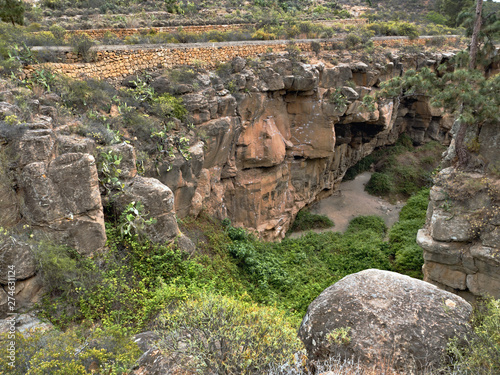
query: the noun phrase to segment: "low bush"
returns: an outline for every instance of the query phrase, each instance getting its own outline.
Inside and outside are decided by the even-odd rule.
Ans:
[[[204,293],[196,299],[190,299],[177,305],[172,312],[165,313],[160,316],[161,326],[157,332],[165,338],[158,344],[166,355],[175,355],[183,369],[193,373],[242,374],[251,374],[264,373],[274,364],[289,361],[302,345],[296,334],[296,330],[282,312],[272,307],[260,307],[252,303],[242,301],[230,297]]]
[[[500,300],[490,299],[479,304],[475,309],[472,324],[475,333],[464,341],[458,339],[454,339],[449,343],[448,348],[452,363],[452,371],[458,371],[457,373],[485,375],[491,375],[500,373]]]
[[[91,62],[94,58],[94,54],[91,49],[95,43],[89,35],[85,33],[71,35],[70,43],[76,53],[82,57],[85,62]]]
[[[322,215],[314,214],[306,210],[302,210],[298,212],[296,217],[290,229],[291,232],[298,231],[303,231],[313,229],[320,229],[333,227],[334,225],[333,221],[326,216]]]
[[[387,195],[394,191],[393,182],[388,174],[382,173],[374,172],[365,187],[365,190],[369,193],[373,195]]]
[[[426,214],[429,198],[429,189],[423,189],[408,200],[406,204],[402,209],[399,216],[399,221],[393,225],[389,232],[389,247],[390,253],[394,258],[394,267],[397,272],[403,273],[416,278],[422,278],[422,267],[424,262],[422,249],[416,243],[416,237],[418,230],[422,228],[425,223],[426,218]]]
[[[387,230],[387,227],[384,222],[383,219],[377,216],[359,216],[350,221],[346,233],[354,233],[367,230],[373,231],[374,233],[378,234],[382,237],[384,236]]]
[[[97,373],[118,374],[127,374],[141,354],[139,349],[126,330],[116,327],[87,329],[83,326],[79,328],[72,328],[64,332],[56,330],[44,331],[38,330],[27,333],[15,333],[15,345],[16,355],[15,368],[9,365],[7,350],[11,339],[7,339],[7,334],[0,335],[0,366],[3,370],[2,374],[9,375],[43,375],[47,374],[62,375],[70,374],[75,375],[89,375]]]

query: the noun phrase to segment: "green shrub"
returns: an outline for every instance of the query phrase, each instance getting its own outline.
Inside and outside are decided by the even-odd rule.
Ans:
[[[53,35],[56,40],[61,43],[64,42],[64,39],[66,35],[66,30],[62,27],[60,25],[54,24],[49,28],[49,30]]]
[[[320,229],[333,227],[334,225],[333,221],[326,216],[322,215],[314,214],[306,210],[302,210],[298,212],[296,217],[290,229],[291,232],[298,231],[303,231],[313,229]]]
[[[384,222],[382,218],[378,216],[360,216],[350,220],[346,233],[354,233],[367,230],[370,230],[377,234],[381,235],[383,237],[387,231],[387,227]]]
[[[373,195],[386,195],[394,191],[393,183],[389,175],[382,173],[374,172],[365,187],[365,190],[369,193]]]
[[[399,216],[399,221],[393,225],[389,232],[389,251],[394,257],[394,266],[396,271],[417,278],[422,278],[422,267],[424,262],[423,255],[423,251],[416,243],[416,237],[418,230],[422,228],[425,223],[429,196],[429,189],[423,189],[415,195],[410,198],[402,209]]]
[[[39,330],[24,334],[16,333],[15,341],[16,355],[15,367],[9,366],[7,351],[10,340],[6,339],[7,334],[0,335],[0,367],[5,370],[1,374],[10,375],[65,375],[69,374],[76,375],[93,375],[98,368],[100,373],[115,374],[127,374],[141,353],[138,347],[131,339],[126,330],[115,327],[102,329],[96,328],[89,330],[82,328],[72,328],[63,333],[57,330],[43,331]]]
[[[95,43],[90,36],[86,33],[82,33],[80,34],[75,34],[71,36],[70,43],[72,47],[73,45],[74,50],[77,54],[81,56],[84,62],[89,62],[94,59],[94,55],[91,49]]]
[[[452,365],[454,369],[460,370],[464,369],[466,374],[491,375],[500,373],[500,300],[490,299],[476,307],[474,316],[472,323],[475,334],[471,337],[467,338],[465,342],[456,338],[451,341],[448,346],[448,351],[453,359]]]
[[[162,324],[158,333],[165,338],[159,345],[163,352],[168,355],[176,355],[183,369],[195,373],[240,374],[253,374],[266,372],[273,363],[287,362],[302,346],[296,335],[296,330],[279,310],[269,307],[262,307],[229,297],[203,293],[198,299],[190,299],[181,303],[170,313],[165,313],[160,317]]]
[[[170,117],[175,117],[179,119],[184,120],[187,115],[187,110],[183,104],[182,98],[177,98],[169,94],[163,94],[163,95],[153,98],[152,103],[153,109],[156,114],[161,117],[167,119]]]
[[[355,33],[351,32],[344,38],[344,42],[345,48],[349,49],[353,49],[357,47],[362,43],[362,39],[361,36]]]

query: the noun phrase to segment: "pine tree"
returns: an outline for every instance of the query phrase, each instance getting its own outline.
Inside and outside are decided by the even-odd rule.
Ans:
[[[24,16],[25,8],[22,0],[0,0],[0,19],[5,22],[11,22],[14,26],[17,22],[17,24],[22,25],[24,24]]]

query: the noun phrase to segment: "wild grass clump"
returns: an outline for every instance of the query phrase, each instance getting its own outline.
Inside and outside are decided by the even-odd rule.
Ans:
[[[298,212],[296,217],[290,229],[291,232],[298,231],[302,231],[314,229],[321,229],[333,227],[334,223],[331,219],[324,215],[314,214],[306,210],[302,210]]]

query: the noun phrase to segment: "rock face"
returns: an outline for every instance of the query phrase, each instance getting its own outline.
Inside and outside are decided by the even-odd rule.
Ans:
[[[179,158],[170,169],[160,166],[160,177],[156,168],[148,170],[148,176],[155,177],[174,191],[176,213],[180,218],[189,214],[197,215],[202,211],[221,219],[229,217],[235,225],[257,231],[264,239],[274,239],[283,237],[298,211],[305,206],[334,192],[347,170],[378,147],[394,143],[402,132],[408,132],[417,144],[433,139],[446,143],[448,139],[449,122],[441,112],[430,107],[427,98],[404,101],[401,105],[390,100],[381,100],[368,107],[363,100],[368,95],[374,97],[380,82],[398,75],[405,68],[412,68],[430,59],[440,64],[440,56],[415,56],[407,59],[392,57],[384,63],[367,64],[358,62],[333,66],[320,63],[313,65],[291,60],[283,56],[273,55],[255,65],[237,57],[232,64],[232,74],[222,80],[215,75],[198,74],[196,90],[181,96],[189,113],[189,121],[194,125],[195,133],[202,134],[205,146],[188,161]],[[158,86],[163,78],[159,77]]]
[[[299,329],[299,336],[304,343],[310,359],[325,359],[331,356],[354,357],[370,363],[387,363],[396,368],[414,365],[420,368],[426,365],[438,364],[445,349],[449,338],[464,335],[469,331],[468,323],[472,310],[471,306],[461,298],[425,282],[392,272],[370,269],[345,277],[322,292],[310,305]]]
[[[457,293],[465,298],[473,300],[478,296],[491,296],[500,299],[500,179],[496,168],[500,165],[499,138],[500,125],[485,124],[482,128],[473,130],[475,134],[469,134],[469,139],[476,139],[480,146],[477,155],[471,154],[470,172],[459,171],[452,167],[444,169],[436,176],[430,196],[430,202],[427,213],[427,221],[425,227],[418,232],[417,242],[424,249],[424,276],[426,280],[447,290]]]

